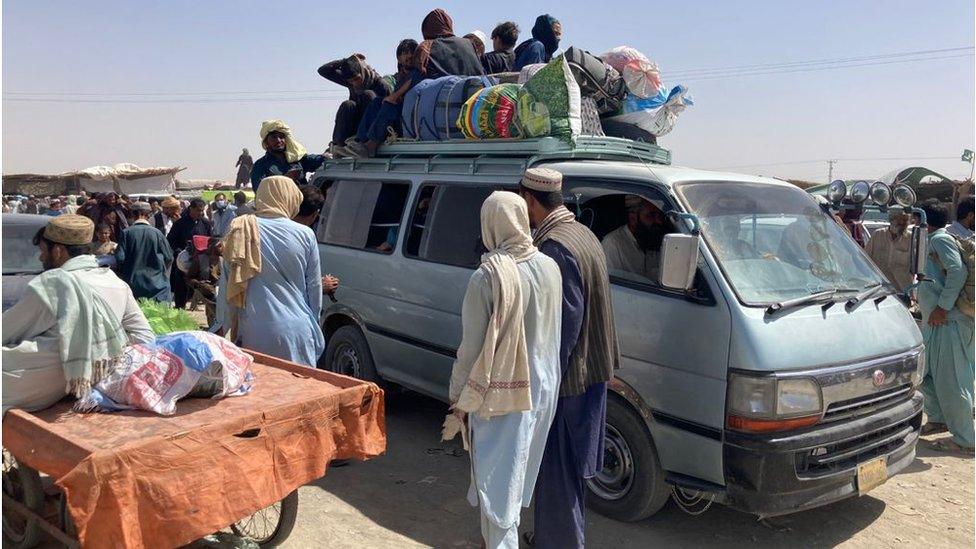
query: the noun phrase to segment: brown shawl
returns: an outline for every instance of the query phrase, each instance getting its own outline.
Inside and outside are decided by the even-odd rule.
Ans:
[[[585,306],[580,336],[569,358],[569,365],[560,387],[560,397],[582,395],[591,385],[611,380],[619,366],[619,352],[615,329],[611,296],[605,256],[600,242],[588,228],[575,221],[575,215],[562,205],[548,215],[536,230],[534,245],[539,246],[547,240],[551,239],[564,246],[575,259],[580,269],[584,288]]]
[[[454,36],[453,25],[453,19],[442,9],[435,9],[428,14],[424,19],[422,23],[422,35],[424,39],[417,48],[414,59],[416,68],[426,75],[426,66],[430,58],[431,50],[434,41],[438,38],[450,37]]]

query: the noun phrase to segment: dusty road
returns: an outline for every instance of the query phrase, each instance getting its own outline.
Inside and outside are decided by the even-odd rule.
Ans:
[[[729,547],[766,546],[819,547],[974,547],[974,460],[939,455],[920,444],[917,460],[906,471],[865,496],[799,514],[757,522],[754,517],[715,505],[699,517],[687,515],[670,502],[660,513],[645,521],[629,524],[612,521],[592,512],[588,513],[588,539],[592,547],[691,547],[705,545]],[[388,453],[370,462],[331,469],[325,479],[301,489],[298,523],[285,547],[291,549],[317,547],[349,548],[380,547],[480,547],[477,513],[464,500],[468,482],[468,460],[457,444],[439,443],[438,434],[445,407],[436,401],[410,393],[387,398]],[[523,512],[522,530],[531,530],[531,511]]]

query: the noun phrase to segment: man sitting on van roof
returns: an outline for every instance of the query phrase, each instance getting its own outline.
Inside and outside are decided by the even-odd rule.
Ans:
[[[617,274],[621,272],[630,273],[646,278],[657,283],[659,279],[659,261],[660,248],[667,230],[666,220],[662,211],[652,203],[636,195],[628,195],[625,199],[627,223],[606,235],[601,243],[606,257],[608,270]]]

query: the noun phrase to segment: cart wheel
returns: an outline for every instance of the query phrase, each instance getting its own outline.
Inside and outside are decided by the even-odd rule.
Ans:
[[[252,540],[262,547],[276,547],[287,539],[294,527],[297,518],[298,500],[298,493],[296,489],[282,500],[255,513],[231,525],[231,530],[237,535]]]
[[[58,499],[59,505],[59,517],[61,530],[70,537],[75,538],[77,537],[77,529],[72,517],[71,516],[67,504],[67,496],[63,492]]]
[[[44,501],[44,494],[38,472],[30,467],[19,463],[4,449],[3,454],[2,487],[3,494],[9,496],[29,509],[36,512],[41,512]],[[42,531],[35,519],[28,519],[11,510],[3,513],[2,520],[2,536],[4,548],[29,549],[37,545],[42,535]]]

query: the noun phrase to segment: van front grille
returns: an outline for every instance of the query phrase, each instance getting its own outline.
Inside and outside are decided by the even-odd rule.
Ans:
[[[860,415],[893,405],[909,399],[913,390],[911,384],[905,384],[883,391],[847,400],[830,403],[824,415],[823,421],[828,422]]]

